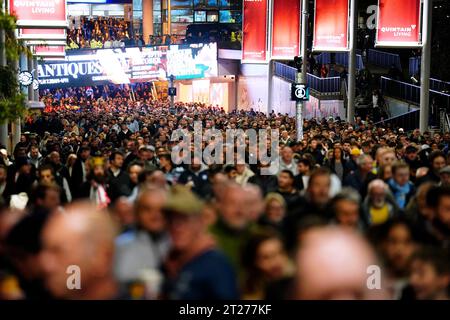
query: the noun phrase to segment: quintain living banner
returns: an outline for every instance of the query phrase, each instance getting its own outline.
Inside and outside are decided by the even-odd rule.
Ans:
[[[416,47],[420,45],[420,0],[379,0],[379,7],[376,40],[376,46],[389,47]]]
[[[273,0],[272,29],[272,42],[271,55],[273,59],[293,59],[293,57],[299,55],[300,51],[300,34],[299,30],[300,26],[300,0]]]
[[[66,4],[66,0],[9,0],[10,13],[17,15],[17,27],[39,27],[48,28],[67,27]]]
[[[314,31],[313,44],[313,51],[348,51],[348,34],[349,12],[349,0],[315,0],[315,7]]]
[[[267,48],[266,44],[267,36],[267,0],[243,0],[243,8],[244,14],[243,23],[243,37],[242,62],[265,62],[267,58]]]

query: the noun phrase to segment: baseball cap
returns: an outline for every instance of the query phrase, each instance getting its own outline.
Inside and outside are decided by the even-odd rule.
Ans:
[[[179,185],[174,185],[170,190],[166,202],[163,207],[163,211],[167,214],[171,213],[175,213],[192,216],[193,215],[200,215],[204,204],[190,189],[185,186]]]
[[[353,148],[351,151],[351,155],[357,156],[361,155],[361,153],[360,149],[356,148]]]

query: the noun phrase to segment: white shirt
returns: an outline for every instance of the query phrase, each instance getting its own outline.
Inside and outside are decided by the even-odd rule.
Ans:
[[[308,187],[309,179],[311,177],[304,175],[302,176],[302,180],[304,188],[305,189]]]
[[[121,172],[121,170],[119,169],[115,171],[111,168],[111,170],[113,174],[114,177],[118,177]]]
[[[82,170],[82,179],[83,183],[87,181],[86,174],[86,169],[85,164],[82,160],[81,164]]]

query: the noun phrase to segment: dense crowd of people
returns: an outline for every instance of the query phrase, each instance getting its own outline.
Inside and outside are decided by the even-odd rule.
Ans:
[[[45,112],[29,116],[19,143],[9,153],[3,145],[0,151],[0,194],[2,201],[0,220],[0,298],[7,299],[302,299],[448,299],[450,279],[449,259],[450,237],[450,133],[406,132],[402,128],[375,127],[370,119],[357,118],[354,125],[336,118],[304,120],[304,140],[296,141],[295,119],[282,114],[235,110],[231,112],[198,103],[178,103],[170,110],[168,101],[149,99],[144,86],[136,97],[123,88],[94,88],[91,95],[80,89],[46,91],[41,99],[47,107]],[[191,164],[178,163],[185,155],[175,149],[185,142],[171,139],[175,130],[192,133],[196,122],[201,122],[204,130],[214,128],[225,134],[226,129],[273,129],[279,132],[277,171],[265,175],[270,163],[264,160],[248,161],[263,147],[251,145],[249,139],[237,140],[232,149],[234,155],[229,163],[208,163],[193,153]],[[367,286],[370,266],[381,267],[380,285]],[[75,280],[70,288],[68,278],[76,275],[77,267],[81,272],[80,289]],[[218,145],[213,138],[201,142],[203,150]]]
[[[66,48],[67,50],[87,48],[93,49],[106,48],[119,48],[127,46],[162,45],[179,44],[184,42],[183,37],[175,35],[163,35],[157,34],[149,36],[148,39],[144,39],[143,35],[135,33],[131,22],[127,21],[123,18],[109,17],[89,17],[81,16],[76,19],[71,17],[70,22],[70,27],[67,33],[67,43]]]
[[[71,17],[70,22],[70,27],[67,33],[67,49],[92,48],[103,48],[120,47],[132,42],[140,41],[139,37],[134,37],[131,22],[121,19],[110,17],[100,17],[90,18],[82,16],[76,19]]]

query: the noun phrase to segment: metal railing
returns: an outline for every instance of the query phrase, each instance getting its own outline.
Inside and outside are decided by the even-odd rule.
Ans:
[[[440,131],[445,133],[450,132],[450,118],[448,112],[444,109],[440,109],[439,112],[439,129]]]
[[[420,104],[420,86],[415,85],[395,80],[382,76],[380,80],[380,87],[384,95],[404,100],[410,103],[416,104]],[[450,110],[450,94],[445,93],[434,90],[430,90],[430,105],[433,104],[441,108],[446,108],[446,110]]]
[[[340,82],[341,78],[339,77],[335,77],[321,78],[314,75],[308,73],[307,76],[307,83],[309,87],[321,93],[340,93]]]
[[[335,94],[340,94],[340,77],[335,77],[321,78],[311,74],[307,72],[307,83],[310,88],[320,93]],[[296,68],[289,66],[279,62],[274,62],[274,75],[285,79],[291,82],[295,82],[297,72]]]
[[[446,93],[450,91],[450,82],[448,82],[432,78],[430,78],[430,88],[433,90],[441,92]]]
[[[430,78],[430,89],[446,93],[446,92],[450,91],[450,82],[444,81],[438,79]],[[411,57],[409,60],[409,75],[412,76],[420,73],[420,69],[421,57]]]
[[[378,122],[374,124],[374,126],[378,126],[394,128],[402,128],[405,130],[410,131],[408,130],[413,130],[419,127],[419,121],[420,111],[421,110],[417,109],[416,110],[410,111],[404,114],[384,120]]]
[[[285,64],[278,62],[274,62],[274,75],[285,79],[291,82],[295,82],[296,80],[296,76],[297,72],[296,68],[291,67]]]
[[[338,64],[348,67],[349,63],[349,54],[346,52],[339,52],[335,54],[335,63]],[[363,60],[362,55],[358,54],[356,56],[356,68],[357,70],[361,70],[364,69],[364,64]]]
[[[316,59],[317,63],[322,64],[331,64],[331,54],[328,52],[324,52],[316,56]]]
[[[446,111],[445,116],[445,125],[443,131],[445,133],[450,132],[450,117],[448,113]]]
[[[368,62],[375,65],[386,68],[390,68],[393,65],[400,70],[402,70],[400,59],[400,57],[398,54],[394,54],[382,51],[372,49],[368,49]]]

